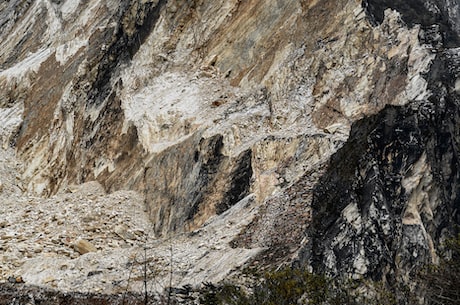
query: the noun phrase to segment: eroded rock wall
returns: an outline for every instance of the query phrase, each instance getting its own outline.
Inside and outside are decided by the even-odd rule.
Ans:
[[[455,84],[458,80],[460,68],[460,57],[458,39],[458,15],[448,15],[458,4],[420,2],[399,4],[367,1],[366,5],[372,21],[381,22],[382,10],[388,6],[399,10],[407,26],[421,25],[419,39],[435,55],[423,77],[426,82],[426,95],[421,98],[412,99],[405,106],[388,106],[378,113],[353,123],[348,141],[330,160],[327,172],[316,186],[312,209],[312,223],[308,232],[310,240],[303,253],[303,258],[307,260],[317,272],[356,278],[370,278],[388,283],[392,286],[402,283],[421,294],[421,290],[413,280],[424,265],[437,262],[444,241],[457,232],[459,223],[458,162],[459,91]],[[428,8],[433,14],[425,19]]]
[[[132,188],[144,191],[152,212],[174,203],[164,198],[173,198],[178,191],[170,184],[162,201],[156,202],[157,179],[145,172],[151,163],[161,162],[161,152],[169,148],[186,151],[189,139],[222,137],[222,156],[231,160],[219,172],[231,173],[240,154],[274,137],[281,142],[291,150],[300,150],[309,143],[292,139],[308,139],[299,135],[323,135],[333,144],[325,146],[323,162],[346,140],[351,122],[365,115],[377,112],[387,104],[403,104],[424,94],[424,80],[420,76],[426,69],[431,56],[417,41],[417,27],[409,31],[393,13],[382,26],[373,29],[359,3],[351,1],[294,2],[226,1],[220,3],[159,1],[123,2],[112,1],[58,2],[38,1],[29,9],[14,8],[21,16],[11,29],[35,26],[38,10],[43,14],[41,25],[44,32],[22,38],[28,45],[28,56],[19,50],[19,42],[5,41],[4,55],[17,56],[15,60],[5,58],[3,70],[5,86],[15,93],[25,91],[14,103],[24,105],[23,120],[17,135],[17,148],[29,165],[24,175],[31,191],[43,194],[53,194],[67,185],[97,179],[109,190]],[[249,187],[239,187],[240,194],[231,195],[241,199],[250,189],[258,194],[258,201],[262,202],[282,185],[291,183],[303,175],[305,166],[303,160],[275,157],[269,169],[267,157],[262,156],[263,164],[251,159],[253,178]],[[184,156],[174,153],[159,172],[166,172],[172,167],[179,169]],[[175,205],[196,207],[197,196],[192,190]],[[228,207],[230,203],[210,203],[209,208],[200,204],[202,222],[212,214],[213,206]],[[225,197],[226,188],[218,187],[208,195],[214,198]],[[207,180],[198,193],[213,189],[214,177]],[[174,213],[180,220],[189,217],[188,207],[183,214]],[[187,181],[190,173],[182,171],[179,180]],[[285,167],[290,168],[288,176],[276,172]],[[26,60],[33,64],[19,69]],[[176,229],[187,227],[181,220]],[[11,70],[20,74],[10,77]]]
[[[404,273],[412,266],[435,260],[439,244],[458,221],[457,181],[459,66],[458,61],[459,1],[362,1],[349,0],[267,1],[249,0],[189,1],[159,0],[15,1],[0,4],[0,120],[7,127],[1,134],[4,145],[12,144],[26,164],[22,177],[28,191],[48,197],[65,189],[71,184],[97,180],[110,192],[125,188],[142,192],[157,236],[197,229],[217,214],[221,215],[248,195],[259,213],[232,243],[232,247],[265,248],[268,263],[298,260],[317,270],[354,277],[397,277],[396,269]]]

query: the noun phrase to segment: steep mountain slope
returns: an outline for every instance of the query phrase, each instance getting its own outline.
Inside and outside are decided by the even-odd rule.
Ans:
[[[140,201],[146,206],[149,246],[161,253],[168,250],[168,240],[174,239],[184,262],[180,284],[218,281],[250,263],[260,267],[292,263],[334,276],[382,280],[390,285],[410,281],[417,266],[436,261],[440,246],[460,222],[458,188],[458,124],[460,84],[460,4],[458,0],[365,1],[347,0],[261,1],[103,0],[12,0],[0,3],[0,105],[1,141],[5,150],[11,145],[21,162],[19,196],[40,196],[36,204],[45,206],[75,186],[96,180],[108,194],[130,190],[136,199],[126,199],[123,204]],[[63,273],[58,289],[68,289],[74,279]],[[29,283],[44,285],[43,278],[34,277],[29,267]],[[222,264],[213,275],[212,269],[219,256]],[[10,191],[14,188],[10,178],[2,178]],[[85,255],[67,259],[85,261]],[[25,259],[25,270],[34,263]]]
[[[360,274],[393,284],[402,278],[408,282],[421,265],[437,262],[438,250],[453,231],[457,232],[460,219],[458,213],[460,205],[458,189],[459,170],[458,166],[459,104],[459,81],[460,69],[459,46],[459,3],[439,3],[430,6],[426,3],[389,3],[368,1],[367,5],[372,20],[382,22],[381,9],[388,6],[399,10],[407,25],[419,24],[421,31],[419,35],[420,41],[430,47],[435,55],[429,69],[423,76],[427,82],[427,97],[418,98],[401,107],[388,106],[377,114],[358,121],[353,126],[348,141],[331,159],[328,172],[322,177],[315,190],[313,205],[312,227],[309,233],[312,239],[304,254],[316,270],[334,274]]]

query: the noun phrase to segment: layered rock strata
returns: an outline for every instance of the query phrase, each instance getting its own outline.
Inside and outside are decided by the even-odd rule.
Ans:
[[[459,4],[457,0],[421,1],[357,1],[353,0],[255,1],[93,0],[39,1],[11,0],[0,5],[0,121],[5,127],[0,134],[3,147],[13,146],[24,164],[20,189],[45,198],[66,191],[70,185],[98,181],[108,193],[124,190],[139,192],[152,226],[151,238],[173,236],[187,232],[198,232],[206,224],[215,223],[225,242],[225,248],[244,254],[231,268],[245,264],[253,256],[269,265],[295,261],[321,272],[355,278],[385,279],[389,284],[410,278],[412,267],[435,261],[440,245],[459,222],[457,184],[459,73]],[[243,207],[251,210],[237,230],[226,230],[225,215],[240,215]],[[222,270],[213,279],[221,279],[231,270]],[[193,271],[181,283],[193,280]]]

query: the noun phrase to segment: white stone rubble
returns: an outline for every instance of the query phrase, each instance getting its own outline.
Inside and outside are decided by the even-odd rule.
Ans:
[[[190,284],[199,286],[202,282],[223,280],[230,270],[240,267],[263,249],[232,249],[228,243],[254,216],[256,209],[248,203],[253,201],[252,197],[247,198],[222,215],[214,217],[200,230],[159,240],[154,238],[150,231],[151,225],[148,220],[142,197],[134,191],[120,191],[107,195],[99,183],[93,182],[71,187],[64,192],[49,198],[39,198],[22,193],[18,173],[21,167],[12,150],[0,150],[0,174],[2,178],[0,196],[1,207],[0,222],[0,282],[6,282],[11,277],[21,277],[28,284],[56,288],[62,291],[121,293],[127,291],[143,291],[144,267],[147,267],[147,277],[149,290],[160,292],[171,283],[175,288]],[[96,248],[82,255],[79,246],[83,240],[86,247]]]

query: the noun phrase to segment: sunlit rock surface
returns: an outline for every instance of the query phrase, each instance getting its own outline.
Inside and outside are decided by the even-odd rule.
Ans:
[[[412,268],[436,261],[440,244],[459,225],[458,169],[460,66],[459,62],[460,20],[458,0],[368,1],[345,0],[273,1],[80,0],[52,1],[9,0],[0,4],[0,135],[3,159],[1,185],[6,220],[2,230],[9,248],[13,241],[28,246],[43,229],[32,230],[22,241],[17,238],[18,227],[30,227],[16,206],[34,210],[66,200],[71,209],[85,206],[86,195],[70,196],[75,185],[99,184],[101,212],[94,226],[107,235],[109,250],[94,232],[68,238],[85,238],[98,250],[80,256],[63,235],[66,252],[51,248],[57,258],[47,258],[39,251],[29,257],[18,249],[12,250],[19,258],[2,265],[2,280],[20,271],[26,283],[56,287],[63,290],[77,289],[82,278],[103,278],[109,284],[80,286],[85,290],[142,289],[142,277],[134,284],[128,282],[130,257],[146,247],[165,261],[159,267],[166,273],[171,242],[179,264],[172,285],[182,285],[221,280],[251,264],[267,267],[291,262],[334,276],[380,280],[390,284],[410,281]],[[143,221],[143,227],[123,220],[135,204],[142,213],[132,221]],[[102,215],[118,204],[124,207],[118,217],[102,220]],[[145,238],[126,243],[127,237],[142,229]],[[89,277],[91,260],[105,262]],[[59,270],[47,261],[61,260],[68,269]],[[116,274],[109,268],[114,261],[123,271]],[[160,291],[169,284],[164,282],[154,289]],[[91,213],[94,206],[89,204],[84,213]],[[111,200],[120,193],[120,203]],[[42,236],[52,240],[54,232]]]

